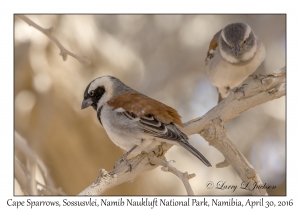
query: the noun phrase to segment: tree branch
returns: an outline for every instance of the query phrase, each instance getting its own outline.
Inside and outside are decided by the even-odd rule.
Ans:
[[[255,183],[263,184],[259,176],[256,171],[243,155],[226,135],[226,130],[224,127],[224,123],[220,118],[216,118],[209,123],[201,132],[200,135],[208,141],[210,145],[215,147],[217,149],[224,155],[225,159],[222,163],[217,164],[217,167],[224,167],[224,162],[227,167],[230,163],[242,180],[243,182],[242,186],[247,186],[247,189],[254,189],[251,191],[253,195],[267,195],[266,189],[255,188]]]
[[[174,161],[168,161],[168,163],[165,159],[159,158],[154,155],[152,156],[151,157],[150,162],[157,165],[161,165],[163,166],[161,169],[161,170],[166,172],[170,172],[177,176],[183,183],[186,189],[188,195],[194,195],[194,193],[188,180],[196,176],[197,175],[193,174],[184,173],[180,171],[170,164],[176,161],[172,160]]]
[[[252,76],[245,80],[242,85],[235,89],[227,98],[223,100],[216,106],[203,116],[185,123],[182,131],[188,135],[199,133],[204,127],[210,121],[217,118],[221,118],[225,123],[238,116],[242,113],[251,108],[267,102],[281,97],[286,94],[286,68],[284,67],[279,70],[267,75]]]
[[[27,143],[27,141],[15,131],[15,149],[16,153],[15,158],[15,172],[14,176],[21,188],[24,194],[29,195],[66,195],[62,190],[55,187],[51,177],[47,174],[49,174],[43,163],[30,147]],[[41,171],[45,184],[42,184],[37,181],[36,176],[37,168]],[[19,154],[22,154],[25,158],[26,166],[22,163],[18,157]],[[42,186],[43,190],[38,190],[37,185]]]
[[[65,48],[57,39],[53,34],[55,30],[54,27],[50,27],[49,29],[45,29],[41,27],[31,20],[24,15],[16,15],[26,22],[31,26],[32,26],[44,34],[51,40],[55,43],[60,50],[61,51],[60,54],[65,62],[66,58],[67,60],[67,55],[69,55],[73,57],[79,61],[81,63],[87,65],[91,63],[89,59],[85,56],[76,55]]]
[[[222,163],[217,164],[217,167],[224,167],[231,164],[243,182],[251,185],[255,182],[262,182],[256,171],[226,135],[226,131],[224,125],[229,121],[249,109],[256,106],[281,97],[286,94],[286,72],[285,67],[268,75],[254,76],[250,77],[241,85],[233,91],[227,98],[222,101],[203,116],[185,123],[182,130],[185,134],[190,135],[198,133],[204,137],[208,141],[210,145],[215,147],[224,155],[225,159]],[[130,172],[128,167],[125,163],[118,165],[116,169],[108,173],[103,169],[100,170],[99,175],[95,182],[88,187],[78,195],[99,195],[108,189],[125,182],[130,181],[143,172],[152,170],[159,165],[152,165],[153,156],[163,159],[164,154],[173,146],[165,143],[149,153],[143,153],[129,160],[134,169]],[[254,195],[268,195],[265,189],[256,189],[250,192]]]

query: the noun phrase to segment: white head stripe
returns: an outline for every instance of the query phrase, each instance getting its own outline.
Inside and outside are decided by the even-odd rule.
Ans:
[[[107,89],[112,89],[108,87],[111,87],[111,81],[109,77],[108,76],[104,76],[99,78],[98,78],[93,81],[90,85],[88,92],[91,90],[95,90],[98,86],[102,86],[106,88]]]
[[[224,34],[224,28],[221,33],[221,35],[224,41],[229,45],[229,44]]]
[[[250,26],[246,24],[246,30],[244,35],[244,39],[242,40],[246,40],[249,36],[252,30],[251,30]]]

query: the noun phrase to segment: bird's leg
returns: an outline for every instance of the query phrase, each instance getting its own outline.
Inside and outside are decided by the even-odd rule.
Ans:
[[[119,165],[120,162],[123,161],[127,164],[125,165],[128,165],[130,169],[131,172],[132,170],[132,166],[127,159],[127,156],[139,145],[136,145],[133,147],[127,152],[118,160],[116,162],[114,165],[114,169],[116,169],[117,165]]]
[[[218,105],[223,99],[221,95],[219,91],[218,93]]]
[[[217,88],[218,94],[218,104],[225,98],[229,95],[230,87],[228,86],[226,87]],[[222,94],[225,95],[226,95],[223,99]]]

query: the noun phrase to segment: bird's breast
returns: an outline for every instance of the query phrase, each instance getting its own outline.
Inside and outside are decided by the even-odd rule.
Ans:
[[[103,126],[109,137],[112,141],[114,144],[127,151],[131,149],[133,146],[137,145],[141,145],[143,140],[143,136],[140,130],[139,130],[137,122],[133,120],[131,120],[117,112],[107,105],[105,105],[102,110],[101,113],[101,119]],[[139,147],[132,152],[139,152],[141,151]]]

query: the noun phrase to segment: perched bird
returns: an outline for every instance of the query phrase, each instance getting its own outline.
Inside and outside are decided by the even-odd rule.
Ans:
[[[264,61],[266,53],[263,42],[256,36],[250,26],[244,23],[233,23],[228,25],[215,34],[210,43],[206,59],[205,60],[209,78],[212,84],[218,88],[219,96],[219,103],[224,98],[226,98],[229,94],[229,90],[239,85],[260,66],[260,64]]]
[[[96,110],[98,119],[103,126],[111,140],[118,146],[128,152],[119,160],[123,160],[128,164],[126,157],[132,152],[140,153],[142,151],[150,151],[163,142],[166,142],[170,144],[180,145],[198,158],[207,166],[211,166],[208,160],[196,149],[187,141],[188,137],[182,132],[180,130],[178,126],[182,126],[181,118],[176,110],[160,102],[150,98],[138,92],[127,86],[118,79],[111,76],[104,76],[95,79],[87,86],[84,95],[81,108],[84,109],[91,106]]]

